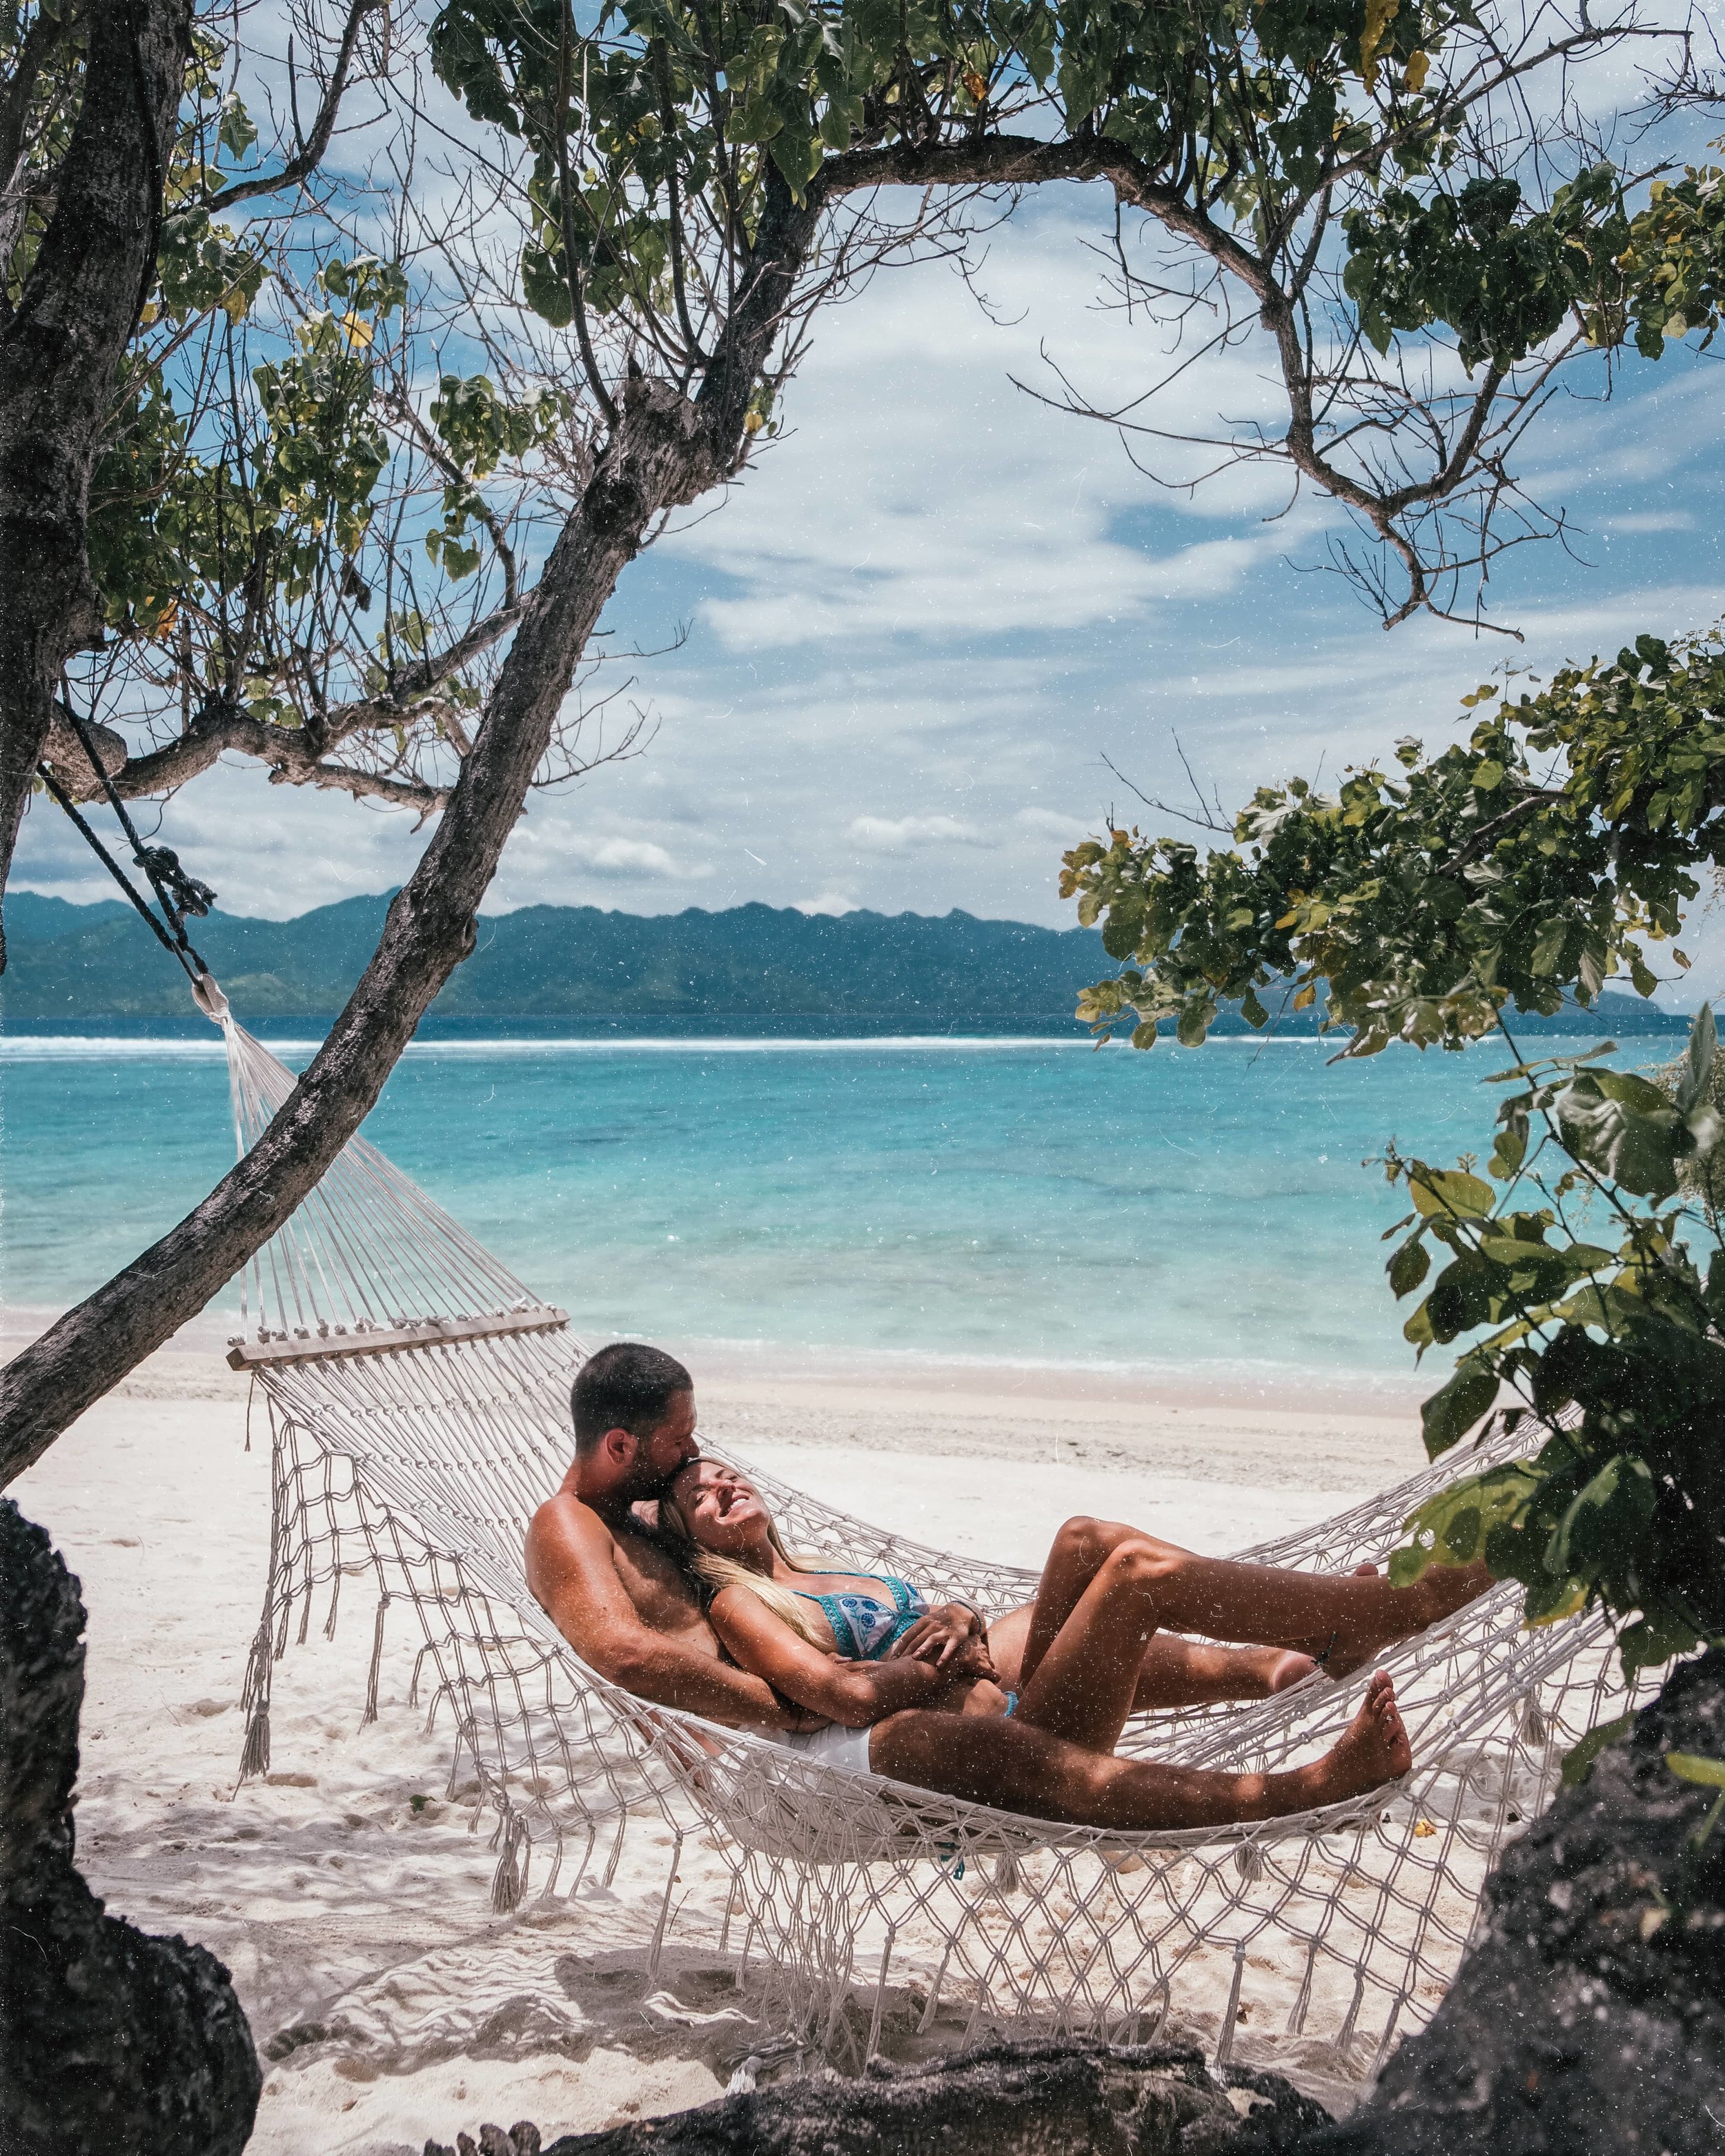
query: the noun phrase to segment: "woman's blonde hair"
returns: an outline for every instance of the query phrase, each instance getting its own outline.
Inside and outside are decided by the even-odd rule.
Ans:
[[[659,1499],[658,1521],[670,1540],[680,1545],[685,1568],[713,1593],[731,1586],[747,1589],[807,1643],[829,1653],[834,1649],[816,1629],[806,1601],[791,1590],[735,1559],[705,1548],[695,1540],[686,1517],[668,1493]],[[800,1573],[819,1573],[826,1568],[814,1559],[788,1552],[769,1515],[767,1536],[772,1550],[789,1568]]]

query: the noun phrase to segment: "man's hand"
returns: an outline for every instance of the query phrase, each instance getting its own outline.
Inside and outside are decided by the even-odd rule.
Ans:
[[[773,1696],[777,1712],[766,1722],[766,1727],[790,1734],[809,1733],[829,1726],[829,1718],[800,1706],[774,1690]]]
[[[987,1660],[986,1631],[978,1614],[964,1605],[950,1603],[933,1607],[906,1630],[890,1650],[886,1659],[910,1658],[930,1663],[942,1670],[967,1649],[980,1645],[983,1656]],[[993,1675],[992,1665],[973,1674]]]

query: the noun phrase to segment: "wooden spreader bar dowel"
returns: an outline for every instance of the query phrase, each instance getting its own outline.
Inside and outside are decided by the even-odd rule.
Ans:
[[[559,1330],[567,1324],[566,1311],[543,1306],[531,1311],[458,1319],[434,1319],[413,1327],[233,1342],[228,1349],[227,1362],[236,1371],[261,1365],[325,1361],[506,1334]]]

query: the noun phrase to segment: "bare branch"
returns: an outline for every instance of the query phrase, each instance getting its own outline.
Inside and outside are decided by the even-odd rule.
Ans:
[[[208,207],[215,213],[228,210],[239,203],[301,184],[316,172],[328,148],[347,87],[355,49],[365,17],[390,6],[392,0],[352,0],[334,64],[311,131],[279,173],[244,177],[230,182],[208,198]]]

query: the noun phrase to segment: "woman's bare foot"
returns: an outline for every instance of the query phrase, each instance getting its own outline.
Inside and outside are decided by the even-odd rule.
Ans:
[[[1365,1697],[1352,1724],[1332,1750],[1312,1770],[1322,1792],[1312,1799],[1315,1805],[1345,1800],[1407,1774],[1413,1764],[1410,1744],[1388,1672],[1379,1671],[1370,1680]]]
[[[1313,1673],[1318,1666],[1313,1656],[1291,1650],[1275,1654],[1266,1673],[1268,1694],[1273,1695],[1292,1687]]]

